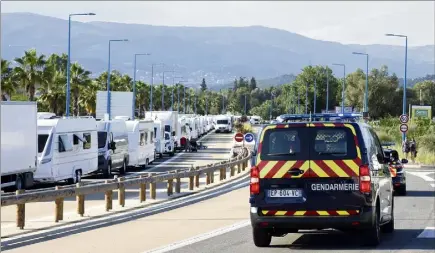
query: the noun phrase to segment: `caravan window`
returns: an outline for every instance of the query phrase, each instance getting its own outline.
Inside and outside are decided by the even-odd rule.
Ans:
[[[83,145],[83,149],[90,149],[91,147],[91,134],[89,133],[84,133],[83,136],[84,140]]]
[[[165,132],[170,132],[171,128],[170,130],[170,125],[165,125]]]
[[[107,134],[107,132],[105,132],[99,131],[98,134],[98,148],[105,148],[106,144]]]
[[[140,146],[144,146],[145,144],[145,132],[141,132],[140,135]]]
[[[79,143],[79,138],[75,133],[73,136],[73,145],[78,145]]]
[[[145,132],[144,135],[145,142],[143,143],[148,144],[148,132]]]
[[[59,135],[58,145],[58,152],[65,152],[72,151],[72,145],[68,137],[68,135]]]
[[[157,138],[156,134],[157,130],[156,126],[154,129],[154,138]]]
[[[47,141],[49,137],[49,135],[47,134],[42,134],[38,135],[38,153],[42,153],[43,152],[46,145]],[[47,151],[47,155],[48,155],[50,151],[48,148]]]
[[[150,133],[151,144],[152,142],[153,144],[154,138],[154,134],[152,130]]]

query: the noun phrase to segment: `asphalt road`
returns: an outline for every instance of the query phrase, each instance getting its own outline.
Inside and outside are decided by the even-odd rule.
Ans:
[[[249,225],[233,231],[220,235],[174,250],[167,252],[182,253],[201,253],[205,252],[212,253],[230,253],[237,252],[262,253],[267,252],[280,253],[297,252],[301,253],[324,252],[344,253],[391,252],[409,253],[428,252],[435,252],[435,170],[428,170],[424,171],[412,171],[407,174],[408,193],[407,196],[395,196],[395,223],[396,229],[394,233],[390,235],[384,235],[382,243],[376,248],[365,247],[358,236],[332,231],[305,231],[295,234],[289,234],[284,237],[272,239],[271,247],[267,248],[258,248],[253,244],[252,237],[252,229]]]

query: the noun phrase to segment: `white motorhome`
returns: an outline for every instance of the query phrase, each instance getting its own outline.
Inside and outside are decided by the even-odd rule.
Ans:
[[[159,156],[159,158],[163,158],[163,154],[168,154],[171,156],[173,156],[175,152],[173,139],[171,137],[170,132],[166,131],[165,130],[165,126],[167,126],[164,122],[158,119],[157,119],[155,120],[154,121],[154,127],[155,151]]]
[[[1,188],[8,187],[15,187],[15,189],[24,189],[32,186],[35,172],[37,168],[37,152],[38,148],[37,127],[37,106],[36,102],[1,101],[1,156],[0,162],[1,182]]]
[[[233,131],[232,130],[233,126],[232,117],[228,115],[220,115],[215,117],[215,131],[216,133],[221,132],[225,132],[229,133]]]
[[[49,119],[57,116],[56,115],[55,113],[47,112],[38,112],[37,115],[37,119]]]
[[[168,132],[171,137],[169,142],[170,148],[173,151],[168,152],[172,155],[175,147],[175,141],[180,138],[178,137],[182,133],[178,132],[180,129],[178,126],[178,119],[179,117],[178,112],[172,111],[153,111],[149,112],[146,112],[146,118],[150,118],[154,120],[158,120],[163,124],[164,128],[163,132]]]
[[[143,120],[130,120],[125,122],[127,129],[128,133],[129,159],[129,166],[145,166],[153,162],[155,158],[154,128],[154,121],[151,119],[145,119]]]
[[[250,117],[250,123],[254,125],[260,124],[261,120],[261,117],[259,116],[254,116],[254,115]]]
[[[188,120],[189,127],[190,133],[190,138],[193,139],[198,139],[199,137],[199,118],[194,116],[193,117],[189,117]]]
[[[98,141],[96,123],[95,119],[91,117],[79,117],[75,118],[64,118],[38,119],[38,167],[35,176],[35,181],[42,182],[56,182],[66,180],[70,183],[76,183],[81,181],[82,176],[89,174],[97,170],[98,166]]]
[[[114,170],[118,170],[121,175],[126,173],[129,162],[129,149],[128,134],[126,125],[125,120],[116,119],[114,120],[103,120],[97,122],[98,138],[98,171],[103,173],[103,177],[109,177]]]
[[[184,146],[181,140],[184,138],[184,140],[190,140],[190,132],[189,121],[187,117],[183,116],[182,115],[179,119],[179,123],[178,125],[180,129],[179,128],[180,135],[176,136],[177,140],[176,138],[175,145],[177,150],[181,150],[184,149]]]

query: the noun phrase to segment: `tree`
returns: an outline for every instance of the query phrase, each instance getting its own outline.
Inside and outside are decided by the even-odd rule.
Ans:
[[[36,90],[36,86],[43,82],[43,74],[42,69],[45,64],[45,55],[37,55],[36,49],[32,49],[24,52],[24,56],[20,58],[15,58],[15,62],[19,65],[14,68],[14,75],[16,76],[17,80],[25,89],[28,95],[28,98],[30,101],[34,101],[35,92]]]
[[[82,66],[75,62],[71,66],[70,76],[71,80],[70,81],[72,97],[73,97],[73,105],[74,115],[78,116],[79,114],[79,102],[80,90],[90,85],[91,84],[91,80],[89,76],[90,76],[91,72],[84,69]]]
[[[253,76],[250,81],[250,88],[251,90],[255,90],[257,87],[257,83],[255,78]]]
[[[201,90],[203,92],[207,90],[207,85],[204,77],[202,80],[201,86],[200,84]]]
[[[431,81],[427,80],[417,83],[413,88],[414,92],[415,90],[416,95],[418,98],[418,104],[420,104],[432,106],[432,108],[435,108],[435,81]],[[421,102],[420,99],[420,93],[421,95]]]
[[[15,92],[16,88],[15,84],[12,77],[12,69],[10,66],[10,62],[6,60],[2,59],[1,60],[1,94],[0,101],[5,101],[7,97],[11,97],[14,92]]]

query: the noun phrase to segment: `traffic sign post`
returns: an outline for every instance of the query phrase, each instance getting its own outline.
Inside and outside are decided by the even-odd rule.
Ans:
[[[408,123],[409,119],[408,115],[404,114],[402,114],[399,118],[400,122],[403,124],[404,124]]]
[[[400,126],[400,130],[402,133],[406,133],[408,130],[408,125],[406,124],[401,124]]]
[[[235,138],[235,141],[238,142],[242,142],[244,139],[244,135],[241,133],[237,133],[234,138]]]
[[[244,140],[249,143],[253,141],[254,139],[254,135],[251,133],[247,133],[246,135],[245,133]]]

